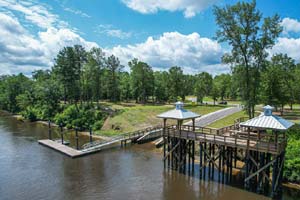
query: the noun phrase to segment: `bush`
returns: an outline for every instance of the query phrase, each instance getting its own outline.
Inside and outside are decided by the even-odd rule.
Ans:
[[[94,131],[99,130],[102,128],[104,122],[102,121],[104,120],[99,120],[101,121],[96,121],[93,126],[93,129]]]
[[[61,124],[69,129],[77,127],[81,130],[89,130],[90,127],[93,127],[94,130],[100,130],[103,124],[103,120],[106,116],[106,114],[98,110],[96,110],[90,105],[85,105],[76,107],[75,105],[70,105],[64,109],[62,113],[57,114],[54,119],[55,123],[57,124]]]
[[[292,138],[288,140],[288,144],[286,150],[286,156],[284,170],[284,179],[288,181],[299,183],[300,183],[300,157],[299,159],[300,151],[300,140],[297,140]]]
[[[33,107],[29,106],[31,107],[27,107],[26,110],[21,112],[21,115],[26,119],[27,119],[32,122],[37,120],[38,119],[37,114],[37,110]]]

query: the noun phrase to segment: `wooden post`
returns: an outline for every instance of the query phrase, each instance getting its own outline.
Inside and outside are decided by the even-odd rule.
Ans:
[[[191,130],[195,131],[195,118],[193,118],[192,121],[192,125],[193,129]]]
[[[202,159],[203,154],[202,156],[203,152],[203,146],[201,142],[199,142],[200,156],[200,164],[199,168],[200,170],[199,171],[200,175],[200,179],[202,178],[202,174],[203,168],[202,170],[203,164],[203,159],[202,161],[203,157]]]
[[[195,155],[195,141],[192,141],[192,174],[194,174],[194,169]]]
[[[191,163],[191,148],[190,141],[188,141],[188,171],[190,175],[191,165],[190,167]]]
[[[165,137],[166,133],[166,120],[168,120],[164,118],[163,121],[163,144],[164,142],[163,147],[163,151],[164,159],[166,155],[166,141]],[[165,158],[164,161],[164,169],[166,166],[166,160]]]
[[[167,139],[167,144],[168,142],[167,147],[168,154],[170,151],[170,140],[171,142],[170,137],[170,132],[168,128],[167,131],[167,136],[168,134]],[[170,168],[170,154],[167,159],[168,164],[168,168]]]
[[[207,144],[208,143],[204,142],[204,152],[205,150],[204,155],[204,162],[203,173],[203,177],[205,181],[206,173],[207,160],[207,156],[205,152],[207,152]]]
[[[235,151],[234,154],[234,168],[236,168],[237,164],[237,148],[235,148],[234,151]]]
[[[212,144],[212,154],[211,158],[214,160],[211,161],[215,162],[215,159],[214,161],[215,158],[214,159],[215,154],[215,146],[216,145]],[[212,163],[212,178],[214,181],[214,163]]]
[[[61,122],[60,124],[60,128],[61,140],[61,144],[64,144],[64,140],[63,131],[63,126]]]
[[[277,186],[276,180],[277,182],[278,170],[279,161],[279,157],[277,154],[275,160],[276,158],[276,160],[273,165],[272,180],[272,192],[271,196],[273,197],[277,196],[277,188],[276,184]]]
[[[218,161],[219,165],[218,174],[218,180],[220,183],[221,178],[220,180],[221,175],[222,165],[221,160],[222,162],[222,146],[217,147],[219,148],[219,156]]]
[[[211,161],[209,158],[208,170],[208,177],[210,180],[211,176]],[[209,143],[209,152],[208,150],[209,153],[208,154],[210,159],[211,157],[211,143]]]
[[[78,133],[78,129],[79,128],[75,127],[75,133],[76,145],[76,149],[79,150],[79,140]]]
[[[92,127],[90,127],[89,132],[90,133],[89,136],[90,143],[94,142],[93,141],[92,136]]]
[[[51,127],[51,122],[49,119],[48,124],[48,132],[49,140],[52,140],[52,136]]]
[[[225,161],[225,146],[222,146],[222,183],[224,183],[225,167],[224,169]]]

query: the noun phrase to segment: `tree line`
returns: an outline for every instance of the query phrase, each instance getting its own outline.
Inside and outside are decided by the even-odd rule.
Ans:
[[[145,62],[135,59],[128,62],[129,69],[125,70],[116,56],[112,55],[108,56],[99,48],[93,48],[88,51],[80,45],[62,48],[54,60],[54,64],[50,70],[38,70],[33,72],[31,79],[21,74],[12,76],[2,75],[0,82],[1,91],[0,98],[0,108],[14,112],[18,112],[31,105],[43,105],[45,114],[48,118],[53,116],[60,101],[70,104],[74,104],[76,108],[78,104],[97,102],[101,100],[108,100],[113,102],[133,100],[138,103],[156,103],[173,102],[179,99],[184,101],[188,95],[197,96],[198,102],[202,103],[205,96],[211,96],[214,101],[228,99],[239,99],[243,101],[249,117],[254,117],[254,106],[260,103],[272,105],[282,110],[284,105],[289,104],[292,109],[294,103],[300,102],[300,90],[298,85],[299,77],[299,65],[291,58],[283,54],[274,55],[270,58],[268,51],[275,43],[276,39],[282,31],[279,15],[263,18],[261,12],[256,7],[256,2],[239,2],[234,5],[213,8],[218,27],[216,38],[221,42],[227,42],[231,47],[231,51],[225,54],[222,58],[223,63],[231,66],[231,73],[214,76],[206,72],[191,75],[183,73],[182,67],[176,66],[171,67],[166,71],[153,71],[152,67]]]
[[[205,71],[194,75],[184,74],[182,68],[177,66],[172,67],[167,71],[153,71],[152,67],[144,62],[134,59],[128,63],[130,71],[125,71],[118,58],[113,55],[106,57],[101,48],[92,48],[89,52],[79,45],[74,45],[76,46],[63,48],[58,54],[55,59],[55,63],[51,70],[38,70],[33,72],[31,78],[27,77],[22,74],[16,75],[1,75],[0,82],[1,91],[0,96],[0,104],[1,108],[12,112],[18,112],[32,105],[39,105],[45,108],[45,115],[49,117],[53,116],[60,102],[71,104],[91,103],[106,100],[114,102],[121,101],[134,101],[137,103],[160,103],[173,102],[179,99],[184,101],[188,95],[196,96],[199,103],[203,103],[204,96],[211,96],[214,101],[229,99],[243,99],[245,87],[241,82],[245,77],[241,73],[240,66],[234,68],[232,73],[224,74],[213,76]],[[273,56],[270,60],[265,61],[264,67],[259,74],[260,78],[260,83],[255,94],[258,103],[269,104],[281,108],[288,103],[292,109],[293,104],[300,102],[300,87],[298,83],[300,78],[300,64],[296,64],[295,61],[286,55],[278,54]]]

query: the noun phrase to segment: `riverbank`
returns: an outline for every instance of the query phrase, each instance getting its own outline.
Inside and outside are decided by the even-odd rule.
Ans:
[[[24,119],[22,115],[14,114],[4,110],[1,110],[0,112],[1,112],[14,118],[25,123],[33,123],[40,124],[44,126],[48,127],[49,123],[50,122],[46,121],[39,120],[32,122],[27,121],[29,120]],[[108,140],[111,138],[104,136],[96,135],[92,134],[93,138],[101,140]],[[90,133],[87,131],[79,131],[78,133],[82,135],[89,136],[90,136]],[[52,122],[50,123],[51,127],[59,128],[58,127],[60,126]],[[72,131],[76,131],[73,129],[68,129],[65,127],[62,128],[65,130]]]

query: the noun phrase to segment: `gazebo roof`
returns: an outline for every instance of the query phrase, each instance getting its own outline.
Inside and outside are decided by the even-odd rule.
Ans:
[[[252,127],[265,129],[282,130],[286,130],[290,128],[290,127],[294,125],[294,123],[284,119],[278,116],[272,114],[272,109],[274,108],[268,105],[264,107],[264,112],[259,116],[248,120],[244,122],[240,123],[240,126],[247,127]]]
[[[200,115],[190,111],[183,109],[183,103],[181,102],[176,102],[175,105],[175,109],[165,112],[156,116],[159,118],[170,119],[184,120],[187,119],[191,119],[195,118],[200,117]]]

